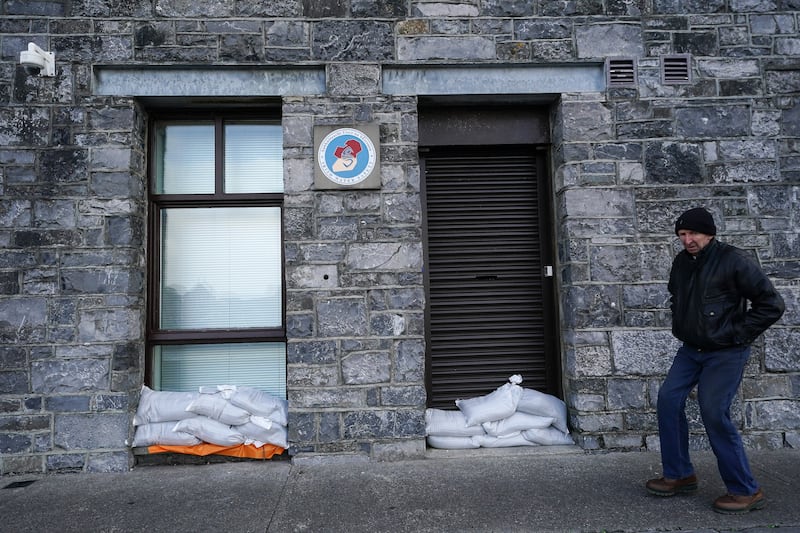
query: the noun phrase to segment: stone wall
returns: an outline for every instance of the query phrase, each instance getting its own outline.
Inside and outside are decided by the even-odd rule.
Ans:
[[[419,170],[416,152],[416,98],[377,95],[380,70],[376,65],[356,66],[337,65],[329,70],[329,90],[341,96],[334,103],[327,98],[286,98],[283,108],[286,153],[285,244],[287,259],[288,397],[291,408],[289,429],[295,452],[368,452],[374,457],[418,455],[424,450],[424,294]],[[350,191],[313,191],[313,126],[358,124],[363,122],[380,123],[382,185],[380,190]]]
[[[130,432],[130,414],[143,380],[145,244],[144,117],[131,102],[115,102],[96,99],[77,106],[71,83],[42,84],[17,72],[13,80],[16,93],[25,99],[1,110],[0,155],[3,176],[0,238],[4,244],[0,262],[3,280],[0,302],[0,463],[2,472],[87,470],[92,471],[125,470],[132,462],[124,444]]]
[[[26,2],[3,0],[0,9],[0,474],[29,471],[124,470],[132,463],[125,441],[143,377],[145,292],[145,105],[132,98],[95,94],[93,72],[98,66],[324,66],[326,94],[283,97],[286,191],[285,234],[291,451],[364,452],[380,458],[420,454],[424,429],[424,293],[421,270],[423,259],[416,121],[417,97],[381,94],[383,66],[460,64],[522,66],[601,63],[607,56],[635,58],[637,85],[589,93],[567,91],[550,97],[553,184],[563,387],[576,440],[587,449],[657,449],[658,443],[653,401],[676,345],[670,334],[666,276],[678,244],[672,232],[673,217],[688,207],[704,204],[715,214],[721,239],[754,251],[788,303],[786,316],[757,343],[734,411],[750,447],[800,446],[799,216],[796,209],[800,169],[800,23],[797,0],[530,1],[475,0],[427,2],[408,1],[74,0]],[[342,193],[313,190],[313,125],[380,124],[382,189]],[[17,63],[29,40],[56,52],[56,78],[31,77]],[[662,55],[691,54],[692,83],[668,85],[661,81]],[[707,446],[695,403],[690,404],[694,447]]]
[[[800,379],[797,352],[797,215],[791,206],[797,201],[797,131],[793,121],[800,109],[797,46],[798,20],[795,13],[723,13],[720,6],[710,6],[707,15],[677,15],[642,20],[642,44],[646,56],[638,61],[639,82],[636,90],[616,89],[600,94],[563,95],[554,121],[555,157],[564,339],[564,375],[572,424],[584,448],[659,449],[654,406],[659,385],[678,345],[670,333],[671,320],[666,282],[672,258],[680,247],[672,232],[675,216],[689,207],[705,205],[714,213],[721,239],[754,252],[786,300],[788,311],[781,321],[757,341],[734,412],[749,447],[799,446],[798,417],[790,413],[799,406]],[[684,85],[663,85],[656,55],[666,53],[692,53],[695,82]],[[584,40],[609,51],[616,36],[634,30],[623,25],[600,33],[590,27]],[[707,448],[696,400],[689,404],[693,447]]]

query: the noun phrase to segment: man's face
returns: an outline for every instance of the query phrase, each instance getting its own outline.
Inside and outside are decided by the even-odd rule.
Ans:
[[[682,229],[677,233],[686,251],[694,256],[701,251],[713,238],[713,236],[690,230]]]

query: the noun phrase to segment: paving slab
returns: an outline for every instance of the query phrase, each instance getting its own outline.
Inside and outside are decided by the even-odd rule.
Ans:
[[[647,478],[661,476],[659,454],[651,452],[587,453],[575,447],[518,448],[467,450],[431,450],[424,459],[379,462],[350,457],[299,457],[295,460],[228,462],[203,465],[142,466],[125,473],[97,473],[7,476],[0,478],[0,532],[187,532],[210,531],[260,532],[638,532],[800,532],[800,451],[789,449],[748,452],[753,468],[768,498],[766,508],[740,516],[722,515],[711,511],[712,500],[725,492],[711,452],[694,452],[693,458],[701,484],[696,494],[663,498],[648,495],[643,487]]]

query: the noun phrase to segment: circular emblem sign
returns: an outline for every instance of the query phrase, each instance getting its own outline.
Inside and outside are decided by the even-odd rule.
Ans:
[[[329,180],[342,185],[353,185],[364,181],[373,171],[376,161],[376,152],[373,143],[365,133],[353,128],[341,128],[333,131],[324,137],[318,149],[317,158],[320,169]]]

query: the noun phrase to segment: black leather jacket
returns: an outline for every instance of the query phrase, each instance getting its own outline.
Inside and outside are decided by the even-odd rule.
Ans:
[[[673,263],[668,286],[670,294],[674,336],[686,344],[697,349],[713,350],[751,344],[756,338],[781,317],[785,309],[784,301],[755,261],[742,250],[719,241],[714,238],[695,257],[684,250],[677,255]]]

